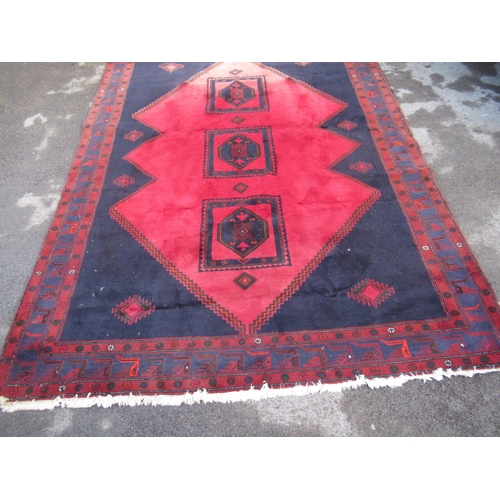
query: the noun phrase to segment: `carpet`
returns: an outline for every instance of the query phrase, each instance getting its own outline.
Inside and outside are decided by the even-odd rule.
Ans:
[[[0,359],[0,400],[3,410],[120,404],[177,404],[201,401],[233,401],[359,386],[397,385],[413,378],[435,378],[445,374],[466,374],[498,369],[500,318],[496,299],[444,200],[379,66],[374,63],[170,63],[108,63],[82,132],[82,136],[58,206]]]

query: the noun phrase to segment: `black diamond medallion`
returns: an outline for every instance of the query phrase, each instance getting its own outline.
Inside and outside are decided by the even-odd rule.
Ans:
[[[239,193],[243,193],[245,191],[250,187],[245,184],[240,182],[234,186],[233,185],[233,189],[239,192]]]
[[[233,281],[243,289],[247,289],[257,281],[257,279],[247,273],[242,273]]]
[[[252,252],[269,238],[269,229],[267,221],[258,216],[247,208],[241,207],[223,220],[219,225],[218,230],[218,241],[225,246],[244,258]]]
[[[238,107],[246,103],[255,97],[255,91],[240,81],[235,80],[226,87],[219,91],[219,96],[223,99],[228,103],[236,107]]]
[[[223,143],[218,149],[218,155],[220,159],[234,167],[241,170],[261,155],[259,143],[258,144],[248,137],[242,134],[236,134]]]

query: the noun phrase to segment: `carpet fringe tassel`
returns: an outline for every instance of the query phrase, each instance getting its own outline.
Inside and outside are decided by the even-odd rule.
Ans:
[[[72,398],[57,397],[51,400],[11,401],[4,397],[0,397],[0,409],[4,412],[13,412],[21,410],[52,410],[56,408],[89,408],[94,406],[108,408],[114,405],[123,406],[179,406],[185,404],[190,405],[204,403],[228,403],[252,401],[258,401],[277,397],[294,396],[302,396],[319,393],[331,392],[335,393],[367,386],[372,389],[387,387],[395,388],[400,387],[409,381],[415,380],[428,381],[441,381],[446,377],[461,376],[472,377],[477,374],[499,372],[500,368],[456,370],[449,369],[445,370],[441,368],[430,374],[408,375],[402,375],[395,377],[368,379],[361,375],[355,380],[341,383],[327,384],[318,383],[299,385],[292,387],[272,389],[266,384],[260,389],[251,388],[247,390],[219,393],[209,393],[205,389],[181,395],[164,395],[148,396],[129,394],[131,395],[104,396],[88,394],[87,396],[76,396]]]

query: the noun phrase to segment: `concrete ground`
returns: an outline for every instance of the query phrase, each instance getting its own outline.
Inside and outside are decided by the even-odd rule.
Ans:
[[[27,411],[0,414],[0,436],[427,436],[498,436],[500,432],[500,372],[430,382],[412,381],[399,388],[372,389],[364,388],[329,394],[279,398],[257,402],[223,404],[218,403],[176,407],[124,407]],[[0,63],[0,344],[4,342],[54,211],[79,139],[81,127],[95,93],[103,68],[102,63]],[[500,159],[500,63],[382,63],[383,68],[442,191],[492,286],[500,297]]]

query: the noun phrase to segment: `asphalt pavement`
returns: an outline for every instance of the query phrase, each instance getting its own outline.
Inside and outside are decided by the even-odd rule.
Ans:
[[[500,432],[500,372],[463,377],[458,376],[438,381],[410,381],[398,388],[371,389],[367,387],[335,393],[283,397],[255,402],[198,404],[175,407],[123,407],[26,411],[0,414],[0,436],[389,436],[498,436]],[[81,127],[89,109],[104,67],[103,63],[0,63],[0,344],[4,342],[54,212],[80,137]],[[383,69],[442,192],[495,292],[500,298],[500,159],[500,63],[456,63],[380,63]]]

